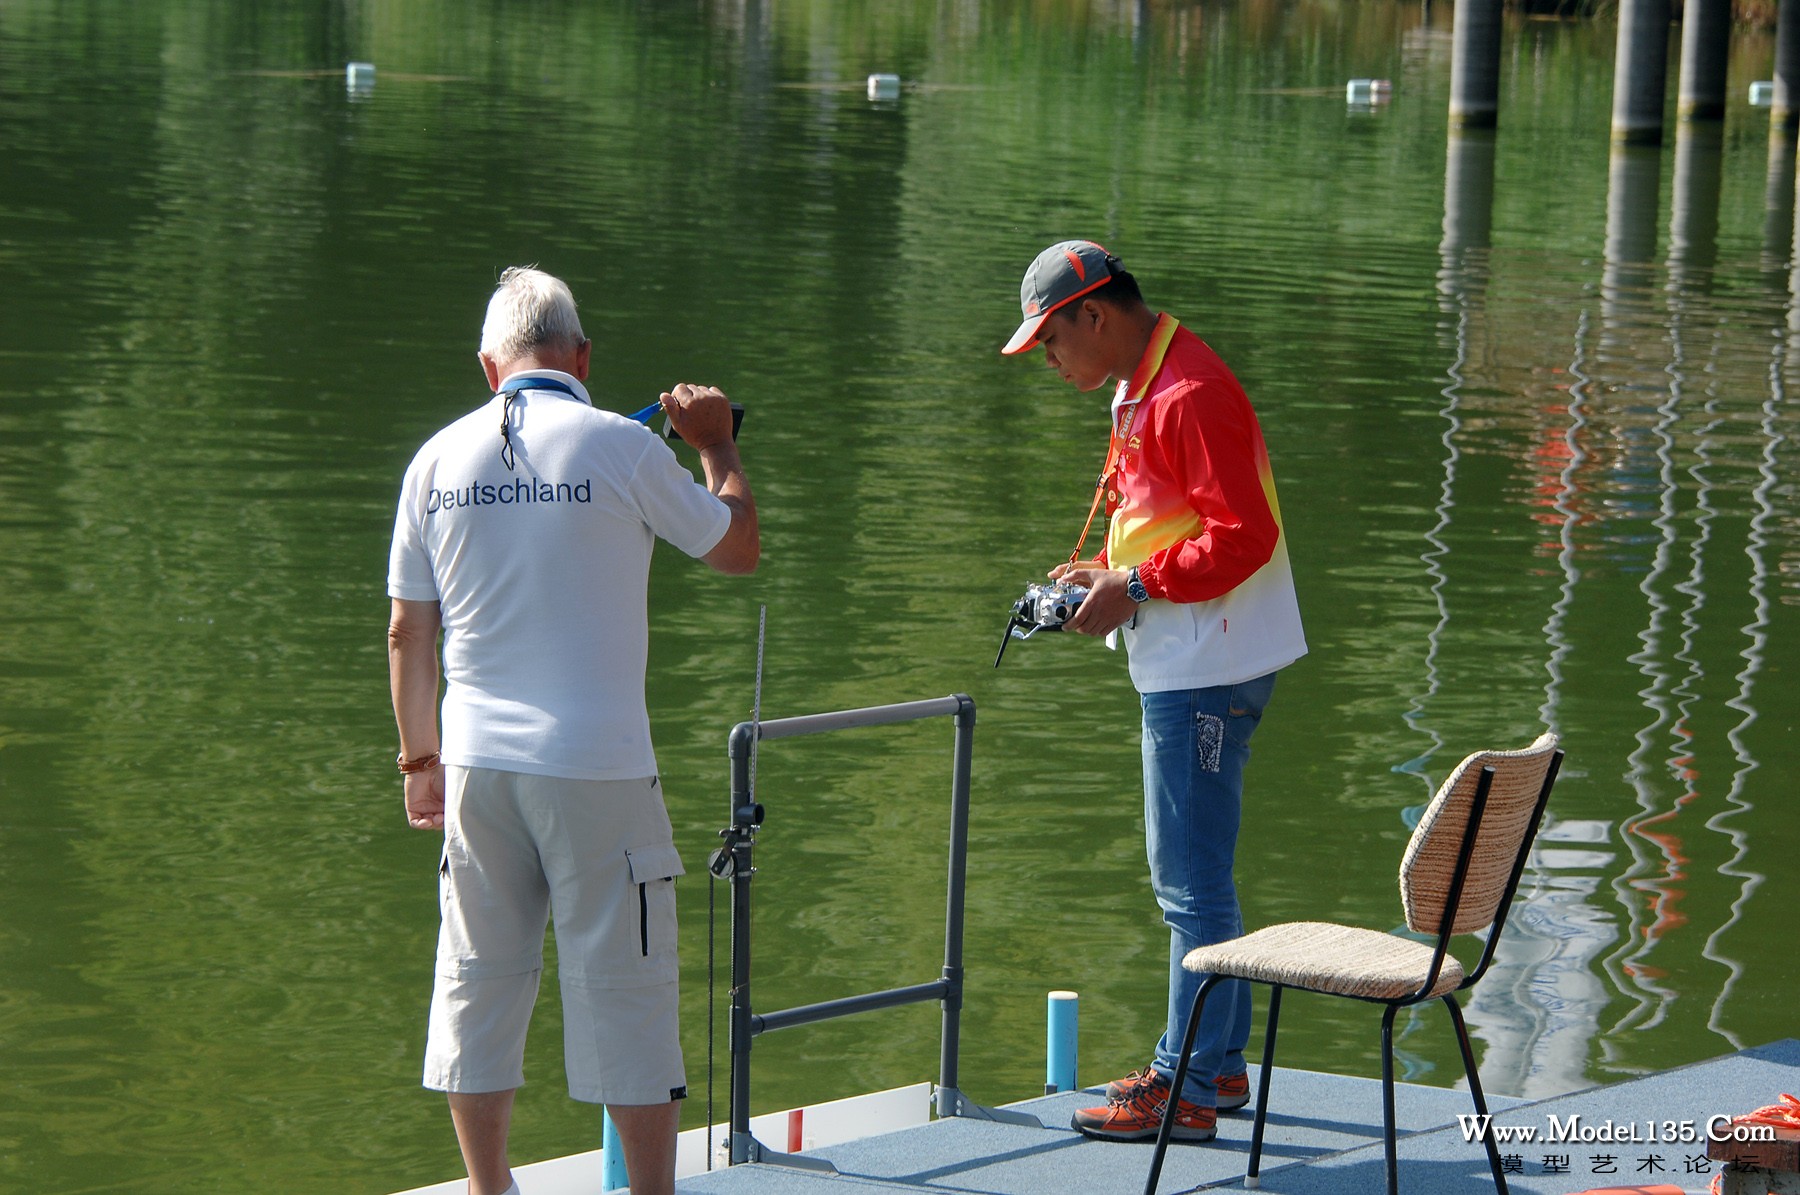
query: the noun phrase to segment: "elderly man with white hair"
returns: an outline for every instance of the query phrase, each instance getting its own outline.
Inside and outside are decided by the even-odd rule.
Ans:
[[[434,435],[415,456],[403,481],[389,563],[389,667],[407,819],[415,829],[445,831],[440,873],[441,924],[423,1084],[446,1092],[473,1195],[516,1193],[506,1141],[531,1010],[537,993],[546,923],[555,921],[570,1097],[606,1105],[620,1133],[634,1194],[672,1193],[678,1102],[687,1093],[679,1040],[674,877],[683,874],[657,776],[644,693],[647,646],[647,574],[657,537],[727,574],[753,572],[761,550],[755,504],[733,440],[730,404],[718,389],[681,383],[659,397],[673,429],[699,453],[706,484],[698,484],[661,438],[623,416],[594,408],[585,386],[591,351],[566,284],[534,268],[506,269],[489,303],[478,356],[494,397]],[[438,713],[440,631],[445,693]]]

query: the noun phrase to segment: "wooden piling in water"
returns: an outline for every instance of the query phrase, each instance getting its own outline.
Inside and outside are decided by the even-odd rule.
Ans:
[[[1731,12],[1731,0],[1684,0],[1678,100],[1678,116],[1685,120],[1720,120],[1725,115]]]
[[[1502,0],[1455,0],[1454,12],[1451,80],[1450,123],[1453,128],[1491,128],[1497,124],[1497,108],[1502,17]]]
[[[1670,12],[1670,0],[1621,0],[1618,32],[1611,132],[1615,144],[1661,144],[1666,84],[1666,66]],[[1798,0],[1783,0],[1786,5]]]

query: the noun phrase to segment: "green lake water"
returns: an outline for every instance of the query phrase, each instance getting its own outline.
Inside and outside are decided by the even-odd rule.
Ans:
[[[461,1173],[443,1101],[417,1087],[436,922],[436,839],[403,823],[385,678],[385,558],[400,473],[423,438],[485,397],[474,354],[485,298],[503,265],[534,261],[571,281],[595,343],[595,398],[626,412],[679,379],[719,384],[748,407],[743,453],[763,510],[764,565],[752,579],[721,578],[665,547],[653,574],[651,714],[681,849],[689,1127],[705,1117],[708,893],[702,863],[726,817],[726,732],[752,708],[758,606],[768,606],[765,717],[968,692],[977,702],[962,1087],[987,1104],[1041,1092],[1046,989],[1082,993],[1081,1080],[1098,1083],[1144,1062],[1161,1023],[1166,947],[1143,864],[1136,705],[1122,659],[1089,640],[1034,639],[990,667],[1009,603],[1073,544],[1106,443],[1104,396],[1075,394],[1035,360],[1001,359],[1024,265],[1054,239],[1098,238],[1234,367],[1259,410],[1274,461],[1312,653],[1285,674],[1255,743],[1238,871],[1247,923],[1326,918],[1391,929],[1408,820],[1464,753],[1557,731],[1569,757],[1498,964],[1469,1007],[1488,1087],[1530,1096],[1611,1081],[1795,1034],[1799,584],[1793,155],[1742,97],[1772,66],[1767,36],[1736,36],[1727,120],[1646,152],[1608,154],[1612,26],[1510,20],[1497,137],[1448,137],[1449,6],[1232,0],[1193,3],[382,0],[5,0],[0,3],[0,1192],[389,1192]],[[950,729],[932,724],[765,745],[754,947],[761,1009],[934,979],[940,966]],[[756,1112],[933,1078],[938,1016],[925,1005],[769,1035],[756,1049]],[[514,1136],[519,1161],[594,1148],[599,1117],[563,1094],[557,1006],[540,1004]],[[1378,1025],[1365,1009],[1294,1000],[1284,1018],[1284,1062],[1376,1074]],[[1400,1035],[1403,1076],[1448,1086],[1460,1071],[1449,1027],[1428,1009]],[[1346,79],[1391,78],[1391,103],[1348,109]],[[908,80],[899,101],[870,103],[862,80],[880,70]],[[372,91],[346,92],[349,60],[378,65]],[[545,618],[597,617],[578,593]]]

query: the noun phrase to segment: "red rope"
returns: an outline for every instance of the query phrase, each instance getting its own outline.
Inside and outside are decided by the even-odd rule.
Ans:
[[[1731,1125],[1764,1125],[1800,1129],[1800,1099],[1789,1093],[1782,1093],[1777,1103],[1765,1106],[1748,1113],[1730,1118]],[[1713,1176],[1709,1189],[1713,1195],[1719,1195],[1722,1189],[1723,1172]]]

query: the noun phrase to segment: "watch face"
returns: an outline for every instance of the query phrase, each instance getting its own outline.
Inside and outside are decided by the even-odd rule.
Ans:
[[[1134,601],[1141,602],[1147,601],[1149,596],[1146,589],[1135,569],[1130,572],[1127,581],[1127,593]]]

